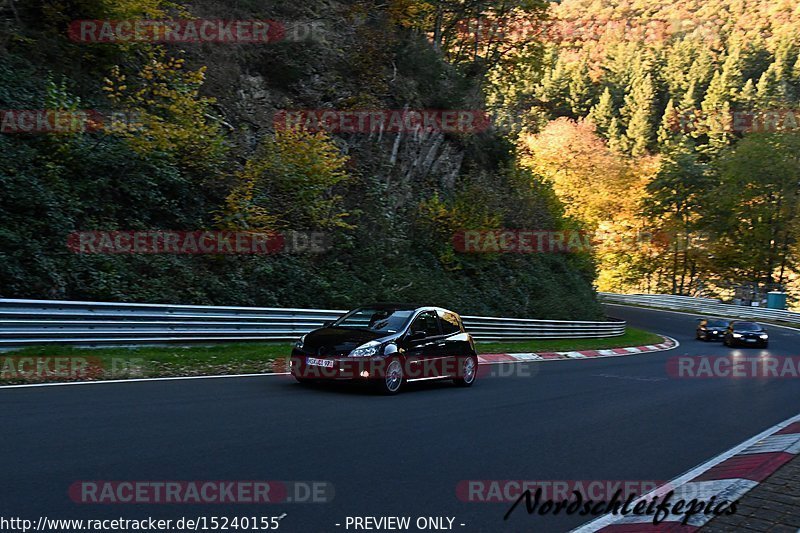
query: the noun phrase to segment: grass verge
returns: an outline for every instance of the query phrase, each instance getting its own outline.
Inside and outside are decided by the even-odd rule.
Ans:
[[[483,342],[477,343],[478,351],[483,354],[512,353],[556,352],[634,347],[661,343],[664,339],[660,336],[643,330],[628,327],[625,335],[620,337],[597,339],[573,339],[541,340],[517,342]]]
[[[30,347],[0,355],[0,385],[54,382],[187,376],[248,374],[285,371],[285,359],[291,351],[291,343],[243,343],[211,346],[162,346],[125,348],[115,347],[85,348],[58,346]],[[479,353],[516,353],[566,351],[613,348],[662,343],[662,337],[640,330],[629,328],[625,336],[601,339],[552,340],[498,343],[478,343]]]

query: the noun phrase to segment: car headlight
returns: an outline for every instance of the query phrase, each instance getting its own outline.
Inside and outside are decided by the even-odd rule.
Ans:
[[[305,338],[306,340],[306,335],[303,335],[295,344],[295,348],[298,349],[302,349],[304,346]]]
[[[762,334],[761,336],[760,334],[760,338],[764,340],[767,340],[769,338],[767,334]]]
[[[375,341],[371,341],[361,346],[360,346],[351,352],[348,357],[370,357],[378,355],[381,347],[381,343]]]
[[[741,338],[742,336],[742,334],[737,333],[733,333],[733,337],[736,338]]]

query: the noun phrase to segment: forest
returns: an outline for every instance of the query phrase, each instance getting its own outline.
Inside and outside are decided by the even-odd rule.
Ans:
[[[519,129],[518,143],[524,166],[553,185],[567,212],[596,231],[600,290],[622,292],[635,291],[760,300],[771,290],[786,290],[796,297],[798,186],[800,182],[800,59],[796,28],[800,27],[800,6],[791,1],[756,1],[596,2],[568,0],[552,7],[549,21],[538,27],[551,39],[542,46],[542,68],[526,72],[521,83],[497,100],[528,116]]]
[[[4,129],[0,136],[0,297],[207,304],[345,308],[371,301],[416,301],[446,306],[462,313],[564,319],[594,319],[602,316],[594,291],[643,291],[726,297],[791,288],[796,275],[798,224],[800,60],[796,35],[800,9],[787,1],[679,0],[673,3],[516,0],[269,1],[63,0],[5,0],[0,3],[0,110],[80,111],[129,118],[77,132],[32,134]],[[260,255],[82,254],[68,247],[70,236],[82,231],[172,231],[325,232],[331,242],[326,252]],[[260,43],[126,41],[82,42],[71,29],[81,20],[222,20],[281,20],[286,28],[314,28],[311,36]],[[331,131],[276,127],[276,116],[294,110],[466,110],[491,116],[493,126],[472,131]],[[453,246],[453,236],[467,230],[580,232],[593,235],[593,249],[567,254],[464,253]]]

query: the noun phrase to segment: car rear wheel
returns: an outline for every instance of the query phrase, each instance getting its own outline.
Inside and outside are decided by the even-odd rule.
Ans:
[[[400,392],[405,379],[402,362],[398,359],[392,359],[387,366],[384,378],[382,380],[378,380],[379,388],[385,395],[394,395]]]
[[[454,383],[458,386],[463,387],[471,387],[474,383],[477,376],[478,362],[474,356],[465,357],[461,363],[459,376],[454,379]]]

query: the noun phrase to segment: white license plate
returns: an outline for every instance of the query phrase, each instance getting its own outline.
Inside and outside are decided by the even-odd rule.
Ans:
[[[311,358],[307,358],[307,365],[311,366],[315,366],[327,368],[333,368],[334,364],[334,360],[327,360]]]
[[[757,342],[757,339],[746,339],[746,342],[748,342],[752,343]]]

